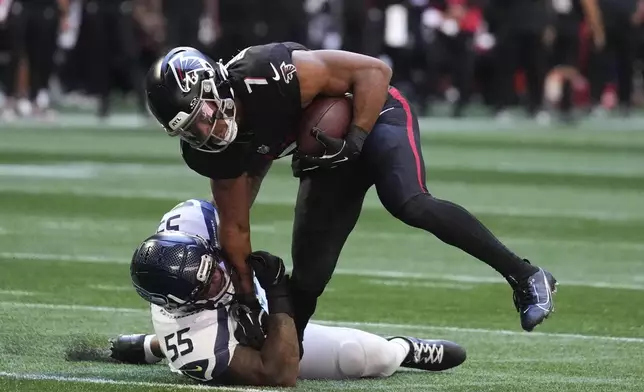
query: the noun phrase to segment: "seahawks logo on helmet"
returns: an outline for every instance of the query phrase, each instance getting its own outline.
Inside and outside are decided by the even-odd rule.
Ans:
[[[199,81],[199,73],[202,71],[212,71],[214,75],[214,70],[211,64],[203,58],[192,55],[186,55],[185,52],[179,52],[168,61],[168,66],[172,71],[178,85],[182,92],[187,93],[191,91],[192,87],[196,85]]]

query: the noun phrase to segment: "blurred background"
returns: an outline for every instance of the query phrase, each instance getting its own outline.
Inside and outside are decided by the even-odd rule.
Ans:
[[[148,115],[142,97],[143,77],[152,61],[174,45],[193,45],[224,61],[248,45],[291,39],[315,48],[340,48],[383,58],[394,67],[393,84],[404,91],[422,116],[419,122],[430,193],[457,203],[471,211],[516,253],[553,272],[560,282],[556,314],[535,333],[523,334],[507,283],[492,269],[430,235],[402,224],[383,209],[374,189],[366,195],[360,219],[343,250],[335,274],[317,307],[315,318],[330,325],[359,327],[376,333],[452,339],[468,348],[468,363],[448,374],[405,372],[390,379],[345,383],[300,383],[300,391],[385,390],[400,392],[435,390],[601,392],[644,391],[644,152],[642,2],[637,0],[218,0],[0,0],[0,321],[0,391],[157,391],[185,381],[168,372],[166,365],[127,367],[98,362],[77,362],[73,354],[80,349],[105,350],[109,336],[150,331],[149,309],[132,288],[128,271],[133,249],[156,228],[163,213],[187,198],[211,198],[209,182],[185,166],[176,139],[168,137]],[[290,265],[291,231],[298,180],[291,175],[290,159],[276,160],[252,208],[252,247],[277,253]]]
[[[169,48],[180,45],[199,47],[216,59],[227,60],[243,47],[276,41],[298,41],[312,48],[342,49],[380,57],[392,65],[394,72],[392,84],[405,92],[421,115],[460,117],[485,116],[508,122],[517,117],[533,119],[541,125],[559,121],[570,123],[588,116],[629,115],[643,104],[644,1],[636,0],[189,0],[0,0],[0,111],[3,121],[50,120],[60,113],[90,112],[102,120],[115,113],[138,113],[147,117],[143,99],[142,79],[150,63]]]

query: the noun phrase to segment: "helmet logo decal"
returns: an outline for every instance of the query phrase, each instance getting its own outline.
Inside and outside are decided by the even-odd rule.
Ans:
[[[196,56],[184,55],[184,51],[172,57],[168,62],[168,65],[172,71],[176,81],[182,92],[187,93],[191,91],[192,87],[199,82],[199,71],[214,71],[213,67],[204,59]]]

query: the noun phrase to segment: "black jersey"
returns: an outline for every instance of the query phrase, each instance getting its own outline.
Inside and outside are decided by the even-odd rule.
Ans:
[[[291,54],[295,50],[309,50],[300,44],[287,42],[256,46],[244,49],[226,64],[228,75],[236,99],[240,101],[240,112],[241,116],[237,139],[225,150],[218,153],[203,152],[192,148],[185,142],[180,142],[183,159],[191,169],[204,176],[214,179],[223,179],[236,178],[246,172],[253,174],[265,166],[268,160],[277,159],[291,154],[295,148],[296,130],[302,109],[299,82]]]

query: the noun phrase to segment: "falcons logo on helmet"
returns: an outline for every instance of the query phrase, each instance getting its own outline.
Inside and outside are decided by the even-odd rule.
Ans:
[[[213,67],[205,59],[191,55],[186,55],[182,52],[172,57],[168,62],[168,65],[172,71],[176,81],[182,92],[187,93],[191,91],[192,87],[198,83],[199,79],[199,72],[206,70],[214,71]]]

